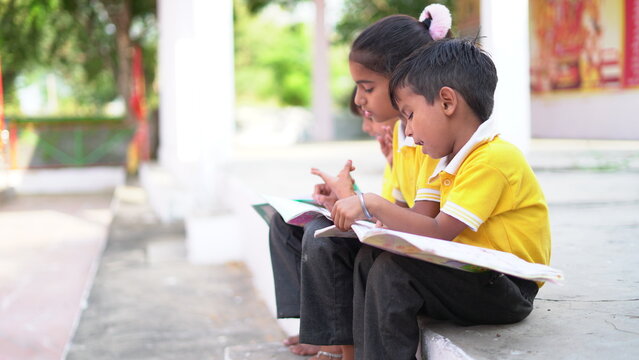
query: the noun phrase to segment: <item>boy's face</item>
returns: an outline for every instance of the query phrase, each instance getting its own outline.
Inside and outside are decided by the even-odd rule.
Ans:
[[[357,85],[357,89],[354,101],[362,110],[364,118],[368,118],[377,123],[387,122],[398,117],[398,113],[392,106],[388,87],[389,79],[382,74],[373,71],[356,62],[349,61],[350,74]]]
[[[450,128],[448,119],[441,110],[441,102],[436,98],[434,104],[429,104],[424,96],[415,93],[408,87],[403,87],[396,90],[397,99],[397,103],[403,118],[407,119],[405,131],[407,136],[412,136],[416,144],[422,145],[422,152],[435,159],[441,158],[451,153],[453,148],[454,138]]]

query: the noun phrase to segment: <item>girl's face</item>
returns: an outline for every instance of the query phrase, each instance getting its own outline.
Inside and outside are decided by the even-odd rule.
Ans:
[[[396,117],[390,119],[382,122],[376,122],[371,119],[362,116],[362,131],[368,134],[369,136],[374,137],[382,136],[385,132],[385,128],[389,127],[392,129],[394,126],[397,119]]]
[[[361,108],[364,118],[368,118],[377,123],[387,122],[387,121],[398,118],[399,112],[392,107],[388,86],[390,80],[382,74],[373,71],[354,61],[349,61],[350,74],[357,85],[357,89],[355,97],[355,104]]]

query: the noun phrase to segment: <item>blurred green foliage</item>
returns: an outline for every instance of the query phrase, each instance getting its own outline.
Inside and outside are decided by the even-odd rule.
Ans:
[[[295,106],[309,106],[311,95],[311,42],[310,31],[307,25],[302,23],[288,23],[282,24],[253,13],[248,3],[242,0],[234,0],[235,18],[235,46],[236,90],[238,103],[252,103],[256,102]]]
[[[53,24],[52,17],[48,15],[54,13],[58,6],[57,2],[44,0],[40,1],[32,0],[0,0],[0,59],[2,65],[3,84],[6,102],[14,100],[16,78],[25,71],[31,69],[42,62],[48,54],[57,52],[58,44],[52,41],[52,32],[47,30]]]
[[[148,93],[155,78],[157,55],[156,0],[0,0],[0,57],[2,65],[5,94],[9,109],[17,109],[15,95],[17,78],[21,75],[29,77],[34,73],[51,72],[57,74],[71,89],[73,100],[80,112],[96,112],[105,104],[122,94],[122,87],[118,88],[118,72],[123,70],[118,60],[118,50],[116,38],[119,29],[129,36],[129,43],[140,45],[142,49]],[[157,104],[157,95],[153,94],[149,105]]]

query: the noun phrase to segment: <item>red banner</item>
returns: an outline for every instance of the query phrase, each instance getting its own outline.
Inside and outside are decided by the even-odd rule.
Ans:
[[[625,87],[634,87],[639,86],[639,0],[626,0],[625,5],[625,39],[624,84]]]
[[[4,108],[3,87],[2,72],[1,57],[0,59],[0,134],[5,128],[5,121]],[[0,149],[2,144],[1,145],[2,140],[0,138]]]
[[[133,113],[137,121],[137,130],[134,139],[135,146],[137,147],[137,153],[140,161],[145,161],[149,160],[150,156],[148,127],[146,103],[145,86],[145,80],[143,68],[142,51],[140,47],[136,46],[134,50],[132,62],[132,73],[133,87],[130,102]]]

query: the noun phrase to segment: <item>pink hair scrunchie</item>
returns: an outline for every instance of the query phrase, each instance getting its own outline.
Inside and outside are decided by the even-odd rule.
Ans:
[[[439,40],[444,38],[452,26],[452,18],[449,10],[446,6],[439,4],[432,4],[425,7],[419,17],[419,21],[422,22],[429,17],[431,21],[429,32],[433,40]]]

